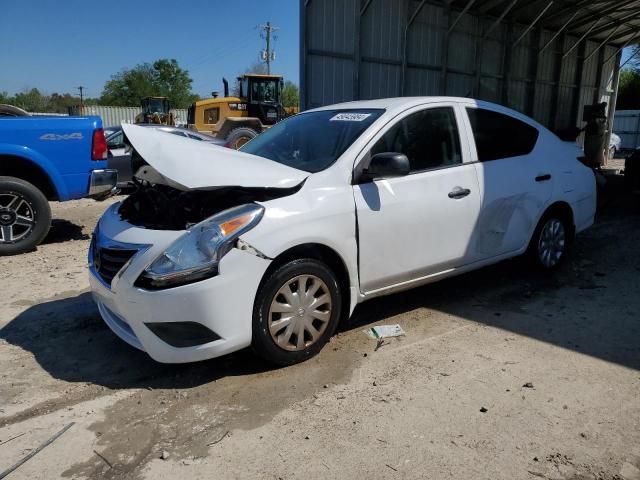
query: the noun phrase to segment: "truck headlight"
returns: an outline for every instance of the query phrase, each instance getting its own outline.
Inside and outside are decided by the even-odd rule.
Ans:
[[[135,286],[151,290],[155,290],[174,287],[194,282],[217,275],[219,261],[232,247],[234,242],[238,237],[252,228],[260,221],[264,212],[264,207],[254,204],[246,204],[224,211],[209,218],[190,228],[149,265],[136,281]]]

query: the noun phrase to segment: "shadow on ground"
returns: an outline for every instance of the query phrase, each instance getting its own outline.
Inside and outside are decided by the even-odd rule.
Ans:
[[[45,244],[61,243],[70,240],[85,240],[89,239],[89,235],[83,233],[83,226],[71,222],[63,219],[54,219],[52,221],[51,228],[49,232],[42,243]]]
[[[640,370],[640,268],[640,199],[626,196],[618,178],[609,182],[608,187],[599,193],[599,214],[595,225],[579,236],[569,261],[551,275],[533,271],[524,259],[515,259],[420,288],[370,301],[360,305],[349,323],[342,330],[356,329],[414,309],[425,307],[529,337],[564,348]]]
[[[640,326],[637,315],[640,305],[640,248],[640,215],[611,201],[600,217],[596,226],[580,237],[571,261],[552,276],[534,274],[522,260],[513,260],[418,289],[374,300],[359,307],[350,321],[340,327],[342,331],[359,328],[422,307],[449,313],[468,320],[499,328],[635,369],[640,370]],[[72,382],[87,382],[112,388],[185,388],[200,385],[222,377],[252,374],[266,371],[271,368],[246,350],[223,358],[189,365],[162,365],[116,338],[103,323],[88,292],[77,296],[41,303],[26,310],[0,331],[0,338],[34,354],[37,362],[53,377]]]
[[[264,371],[269,369],[249,352],[241,352],[216,360],[184,365],[169,365],[157,363],[146,354],[128,345],[115,336],[103,322],[89,292],[75,296],[49,301],[29,308],[0,330],[0,338],[32,353],[42,368],[55,378],[71,382],[87,382],[115,389],[126,388],[188,388],[226,376],[242,375]]]

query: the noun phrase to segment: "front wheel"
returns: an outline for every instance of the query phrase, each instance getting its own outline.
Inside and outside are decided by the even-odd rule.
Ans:
[[[257,136],[259,134],[254,129],[247,127],[240,127],[232,130],[228,135],[226,139],[226,144],[232,148],[237,150],[245,144]]]
[[[333,272],[323,263],[314,259],[298,259],[284,264],[271,273],[262,284],[258,292],[254,306],[252,347],[257,354],[272,363],[283,366],[301,362],[317,354],[327,342],[334,332],[338,323],[342,306],[342,300],[337,280]]]
[[[535,266],[542,270],[552,270],[558,267],[567,257],[572,238],[571,235],[572,230],[570,224],[563,216],[553,212],[546,214],[540,221],[536,229],[529,245],[528,256]]]
[[[32,184],[23,180],[11,177],[0,177],[0,256],[18,254],[32,250],[41,242],[48,233],[51,223],[51,212],[48,201],[42,192]]]

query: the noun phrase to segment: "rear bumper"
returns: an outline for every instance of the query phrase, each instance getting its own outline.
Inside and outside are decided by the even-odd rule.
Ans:
[[[105,199],[113,193],[117,184],[118,176],[117,170],[109,169],[100,169],[91,171],[89,186],[89,197],[99,200]]]

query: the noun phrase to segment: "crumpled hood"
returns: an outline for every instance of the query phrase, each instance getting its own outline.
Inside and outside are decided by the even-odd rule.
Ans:
[[[307,177],[309,173],[257,156],[152,129],[130,124],[123,124],[123,130],[130,144],[136,151],[169,185],[182,190],[197,189],[206,189],[227,186],[279,188],[289,188],[298,185]]]

